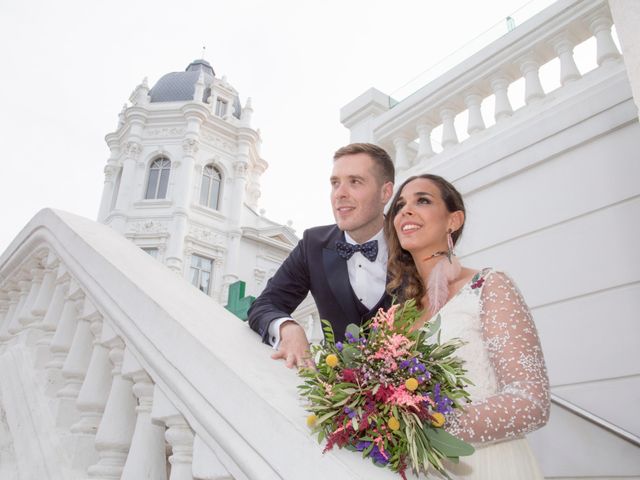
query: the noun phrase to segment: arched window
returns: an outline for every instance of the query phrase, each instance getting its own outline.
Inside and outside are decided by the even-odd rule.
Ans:
[[[160,157],[153,161],[150,166],[147,187],[145,195],[145,199],[162,199],[166,198],[167,189],[171,164],[170,160],[165,157]]]
[[[203,171],[200,198],[200,204],[207,206],[213,209],[218,209],[219,207],[220,188],[222,179],[222,175],[219,169],[212,164],[210,164],[205,166]]]

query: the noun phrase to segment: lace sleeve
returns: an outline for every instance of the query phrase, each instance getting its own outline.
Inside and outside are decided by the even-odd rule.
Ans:
[[[469,404],[464,411],[453,414],[448,430],[466,441],[477,443],[491,442],[528,433],[541,427],[547,422],[549,413],[549,384],[543,355],[534,322],[521,294],[509,277],[499,272],[492,272],[486,278],[481,296],[480,317],[484,342],[489,355],[489,359],[495,371],[498,385],[498,393],[481,402]]]

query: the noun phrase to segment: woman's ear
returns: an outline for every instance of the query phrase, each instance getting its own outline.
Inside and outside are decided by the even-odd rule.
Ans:
[[[450,213],[449,218],[448,228],[453,232],[455,232],[460,229],[463,225],[465,220],[465,215],[463,211],[459,210],[454,212]]]

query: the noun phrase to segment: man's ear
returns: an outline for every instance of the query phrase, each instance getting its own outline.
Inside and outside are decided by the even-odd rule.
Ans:
[[[391,182],[385,182],[382,187],[381,191],[383,204],[386,204],[391,198],[393,194],[393,188],[394,184]]]
[[[454,232],[460,229],[464,223],[465,219],[465,215],[463,211],[460,210],[450,213],[449,217],[449,221],[448,228],[453,232]]]

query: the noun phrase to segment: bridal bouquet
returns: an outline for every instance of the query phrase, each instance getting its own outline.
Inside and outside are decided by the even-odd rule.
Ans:
[[[420,315],[412,300],[401,306],[396,304],[386,312],[381,309],[375,317],[361,327],[352,324],[347,327],[345,342],[336,342],[330,323],[323,321],[325,344],[312,346],[312,357],[316,360],[317,368],[307,368],[299,370],[304,383],[298,387],[301,395],[308,403],[307,424],[317,436],[319,443],[326,439],[325,451],[331,450],[334,446],[360,452],[379,466],[387,466],[405,478],[406,468],[425,473],[432,467],[447,476],[442,460],[447,459],[457,462],[459,457],[472,454],[474,450],[472,446],[446,432],[446,414],[463,407],[470,397],[463,387],[468,384],[461,360],[453,355],[462,342],[456,339],[441,343],[439,334],[428,342],[440,329],[440,316],[431,321],[427,328],[412,331],[411,327]]]

